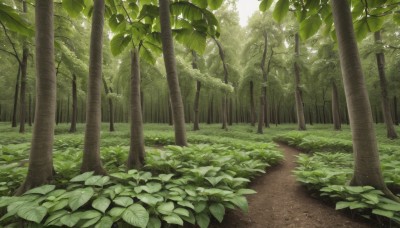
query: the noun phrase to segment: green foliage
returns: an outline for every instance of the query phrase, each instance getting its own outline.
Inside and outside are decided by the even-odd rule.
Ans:
[[[34,32],[31,26],[28,22],[24,20],[24,18],[19,15],[15,9],[1,2],[0,5],[0,21],[6,28],[7,29],[25,36],[31,36],[35,33]]]

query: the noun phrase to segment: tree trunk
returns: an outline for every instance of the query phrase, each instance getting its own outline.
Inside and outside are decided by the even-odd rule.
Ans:
[[[77,75],[73,74],[72,85],[72,110],[71,119],[71,123],[70,127],[69,132],[72,133],[76,132],[77,114],[78,105],[77,102],[78,102],[77,97],[77,89],[76,76]]]
[[[56,83],[54,61],[54,40],[53,17],[53,0],[41,0],[35,2],[36,48],[36,110],[29,161],[28,173],[25,181],[16,192],[17,196],[28,190],[50,182],[53,178],[53,168],[52,155],[54,132],[54,125],[56,101]]]
[[[127,166],[128,169],[141,169],[145,162],[145,150],[144,143],[143,126],[141,105],[140,86],[141,81],[140,77],[140,65],[139,54],[137,48],[134,48],[131,54],[131,81],[130,104],[130,116],[131,121],[130,132],[131,130],[130,139],[130,148]]]
[[[114,124],[113,106],[113,102],[111,97],[108,97],[109,111],[109,131],[111,132],[115,131]],[[109,88],[106,81],[104,77],[104,75],[102,75],[103,86],[105,91],[106,96],[107,95],[112,91],[111,87]]]
[[[334,128],[334,130],[341,130],[340,109],[339,111],[339,100],[337,88],[336,84],[333,80],[332,82],[332,113]]]
[[[167,78],[171,100],[172,106],[172,114],[174,121],[175,137],[175,141],[176,145],[181,146],[187,146],[187,142],[185,124],[184,110],[177,72],[176,65],[176,61],[174,51],[173,39],[170,21],[170,13],[169,0],[159,0],[160,17],[161,25],[161,36],[163,51],[163,55],[167,74]]]
[[[194,119],[193,130],[195,131],[200,130],[199,125],[199,103],[201,86],[201,82],[199,81],[197,81],[196,86],[196,93],[195,97],[193,111],[194,109]],[[198,69],[197,62],[197,55],[195,51],[192,51],[193,58],[192,63],[192,68],[194,69]]]
[[[294,65],[295,77],[295,93],[296,109],[298,126],[298,130],[302,131],[307,129],[306,128],[304,114],[304,109],[303,105],[302,94],[300,86],[300,68],[297,62],[295,61]],[[299,44],[299,36],[297,32],[295,35],[295,54],[298,59],[300,55]]]
[[[251,126],[255,126],[256,118],[255,104],[254,97],[254,85],[253,81],[250,81],[250,99],[251,115]]]
[[[385,58],[384,54],[381,50],[380,52],[376,54],[377,64],[378,68],[381,91],[382,110],[385,124],[386,124],[387,133],[387,137],[390,139],[394,139],[398,138],[393,122],[391,115],[390,105],[389,100],[388,94],[387,81],[385,71]],[[382,44],[381,31],[378,31],[374,33],[375,43],[378,44]]]
[[[92,25],[90,45],[90,58],[89,73],[87,98],[86,123],[83,159],[81,168],[81,172],[86,172],[93,171],[98,175],[103,175],[107,172],[103,169],[100,157],[100,141],[101,119],[101,95],[102,73],[102,56],[103,34],[104,17],[105,5],[104,0],[95,0],[94,3],[92,18]]]
[[[347,104],[349,112],[350,124],[352,131],[353,147],[355,163],[354,175],[350,185],[367,186],[372,186],[383,191],[392,198],[396,198],[386,187],[381,171],[375,131],[373,124],[372,113],[363,73],[353,26],[350,8],[347,0],[331,0],[334,21],[338,43],[342,73]]]
[[[24,39],[23,44],[23,49],[21,65],[21,80],[20,101],[20,124],[19,133],[23,133],[25,132],[26,112],[26,91],[27,71],[28,61],[29,51],[27,42]],[[27,5],[25,0],[22,1],[23,5],[23,11],[25,15],[27,12]]]
[[[310,125],[313,125],[313,118],[311,108],[310,106],[308,110],[309,110],[309,118],[310,120],[309,121]]]
[[[393,100],[394,114],[394,120],[396,125],[399,125],[399,120],[398,115],[397,104],[398,106],[397,98],[395,95]]]
[[[233,104],[232,97],[230,97],[229,100],[229,106],[228,115],[229,113],[228,118],[228,125],[231,126],[233,125]]]
[[[224,83],[227,84],[228,84],[228,79],[229,73],[228,75],[228,70],[225,58],[225,53],[219,41],[215,38],[213,38],[217,45],[219,51],[219,55],[221,60],[223,64],[224,74]],[[222,118],[222,129],[228,130],[227,123],[227,119],[228,117],[227,112],[228,108],[227,101],[227,94],[228,93],[224,92],[222,103],[222,108],[221,112]]]
[[[264,118],[264,110],[265,112],[264,105],[265,105],[264,96],[260,96],[260,100],[259,115],[258,126],[257,133],[259,134],[263,134]]]
[[[12,123],[12,127],[17,127],[17,117],[16,119],[17,113],[18,100],[19,92],[19,87],[21,71],[21,66],[19,63],[18,67],[17,80],[15,85],[14,100],[13,106]]]
[[[29,99],[28,114],[28,122],[29,126],[32,126],[32,101],[31,94],[29,94]]]

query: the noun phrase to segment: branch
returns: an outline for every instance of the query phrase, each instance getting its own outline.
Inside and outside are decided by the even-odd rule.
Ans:
[[[12,47],[14,51],[15,55],[14,55],[17,60],[21,66],[21,64],[22,64],[20,59],[16,50],[15,45],[12,41],[10,37],[4,24],[0,21],[1,26],[2,26],[6,36],[8,40],[12,46]]]

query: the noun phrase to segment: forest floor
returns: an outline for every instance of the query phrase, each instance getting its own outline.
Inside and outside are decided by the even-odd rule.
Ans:
[[[315,228],[319,227],[330,228],[346,227],[351,228],[357,228],[372,227],[371,222],[357,217],[353,217],[340,211],[336,211],[333,206],[318,199],[312,198],[307,190],[297,182],[292,172],[296,165],[296,156],[300,152],[290,147],[282,145],[278,146],[283,152],[286,160],[281,164],[268,170],[268,173],[254,180],[250,186],[257,194],[252,195],[248,198],[249,202],[249,211],[247,214],[237,211],[229,211],[221,224],[214,223],[213,228],[287,228],[291,227],[296,228]]]

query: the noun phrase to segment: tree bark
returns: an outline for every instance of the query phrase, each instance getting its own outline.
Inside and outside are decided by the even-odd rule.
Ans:
[[[114,117],[113,106],[113,102],[111,97],[108,98],[109,110],[109,131],[111,132],[115,131],[114,124]],[[106,96],[107,95],[112,91],[111,87],[108,87],[107,83],[104,77],[104,75],[102,75],[103,86],[105,91]]]
[[[253,81],[250,81],[250,99],[251,115],[251,126],[255,126],[256,118],[255,104],[254,97],[254,85]]]
[[[339,111],[339,100],[337,88],[336,84],[333,80],[332,82],[332,113],[334,128],[334,130],[341,130],[340,109]]]
[[[29,94],[29,99],[28,114],[28,122],[29,126],[32,126],[32,101],[31,94]]]
[[[104,17],[105,5],[104,0],[95,0],[94,3],[92,18],[92,25],[90,45],[90,60],[87,98],[86,123],[83,159],[81,168],[81,172],[86,172],[93,171],[98,175],[103,175],[107,172],[103,169],[100,157],[100,142],[101,120],[101,106],[102,62],[103,29],[104,23]]]
[[[258,126],[257,133],[259,134],[263,134],[264,118],[264,110],[265,112],[264,105],[265,105],[264,96],[260,96],[260,100],[259,115]]]
[[[350,125],[352,130],[353,148],[355,162],[354,173],[351,185],[367,186],[372,186],[383,191],[392,198],[396,198],[387,188],[383,178],[380,166],[379,156],[370,103],[366,87],[353,26],[350,8],[347,0],[331,0],[334,21],[339,48],[340,60],[348,110],[349,110]]]
[[[393,99],[394,115],[394,120],[396,125],[399,125],[398,111],[397,106],[398,105],[397,98],[395,95]]]
[[[27,71],[28,61],[29,51],[27,42],[24,39],[23,44],[23,49],[21,65],[21,80],[20,101],[20,124],[19,133],[23,133],[25,132],[26,112],[26,91]],[[25,0],[22,1],[23,5],[23,11],[25,15],[27,12],[27,5]]]
[[[25,181],[16,192],[17,196],[28,190],[50,182],[53,178],[53,166],[52,155],[54,132],[54,126],[56,99],[56,83],[54,61],[54,47],[53,10],[53,0],[40,0],[35,3],[36,46],[36,110],[29,161],[28,173]]]
[[[141,104],[140,85],[141,81],[140,77],[140,66],[139,53],[136,47],[131,52],[131,81],[130,104],[130,116],[131,124],[130,129],[131,133],[130,138],[130,149],[127,164],[127,169],[140,169],[144,166],[145,160],[145,152],[144,141],[143,128],[142,113]]]
[[[78,105],[77,102],[78,102],[77,97],[77,89],[76,76],[77,75],[73,74],[72,85],[72,110],[71,119],[71,123],[70,127],[69,132],[72,133],[76,132],[77,114]]]
[[[193,130],[195,131],[200,130],[199,125],[199,103],[201,86],[201,82],[197,80],[196,85],[196,91],[194,103],[193,109],[194,113],[194,119]],[[192,68],[194,69],[198,69],[197,60],[197,55],[195,51],[192,51],[193,60],[192,61]]]
[[[184,108],[182,100],[181,91],[179,86],[179,82],[177,74],[176,63],[171,26],[170,21],[170,13],[169,0],[159,0],[160,17],[161,25],[161,36],[163,51],[163,55],[167,74],[167,78],[171,100],[172,108],[172,114],[174,121],[175,137],[175,141],[176,145],[181,146],[187,146],[187,142],[185,125]]]
[[[303,105],[302,94],[300,86],[300,68],[296,60],[294,64],[295,80],[295,92],[296,110],[297,116],[298,130],[302,131],[307,129],[306,128],[304,114],[304,109]],[[297,32],[295,35],[295,52],[296,58],[299,58],[300,53],[299,46],[299,36]]]
[[[18,65],[17,80],[15,85],[14,100],[13,106],[12,123],[12,128],[17,127],[17,117],[16,119],[17,113],[18,100],[19,94],[19,87],[21,71],[21,64]]]
[[[376,54],[377,66],[378,66],[379,78],[381,90],[382,111],[383,113],[384,121],[386,125],[387,133],[387,137],[390,139],[394,139],[398,138],[393,122],[393,120],[391,114],[389,99],[388,94],[387,82],[385,70],[385,56],[382,50],[380,52]],[[378,31],[374,33],[375,43],[378,44],[382,44],[381,31]]]

